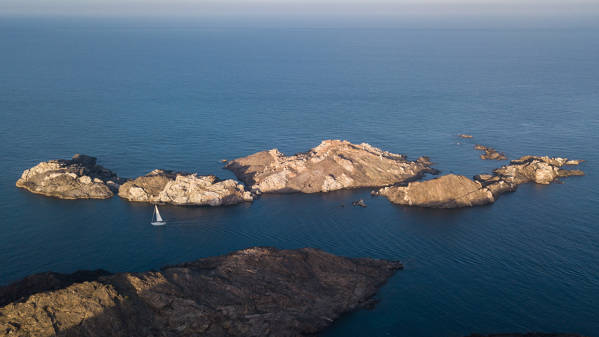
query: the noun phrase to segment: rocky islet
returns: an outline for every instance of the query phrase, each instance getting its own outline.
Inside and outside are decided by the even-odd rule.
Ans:
[[[95,163],[97,158],[80,154],[76,154],[69,160],[61,159],[42,162],[31,168],[25,170],[17,181],[16,186],[37,194],[64,199],[104,199],[112,197],[117,191],[123,179],[119,178],[115,173]]]
[[[564,165],[579,165],[582,160],[570,160],[566,158],[542,156],[524,156],[505,165],[493,171],[493,174],[483,174],[475,176],[474,180],[464,176],[451,174],[425,181],[411,182],[406,185],[386,187],[373,192],[374,195],[381,195],[387,197],[392,203],[409,206],[437,208],[453,208],[477,206],[494,203],[501,194],[515,191],[520,184],[532,182],[539,184],[549,184],[561,177],[585,175],[582,170],[563,169]]]
[[[437,170],[433,169],[428,158],[422,157],[415,161],[410,161],[403,155],[381,150],[366,143],[358,144],[353,144],[347,141],[335,140],[325,140],[319,145],[309,151],[288,156],[275,149],[260,152],[244,157],[228,161],[225,167],[230,170],[254,192],[259,193],[290,193],[294,192],[309,193],[327,192],[344,189],[385,186],[422,178],[427,173],[437,174]]]
[[[70,160],[49,160],[24,171],[16,185],[31,192],[64,199],[98,199],[111,198],[116,191],[120,197],[129,201],[190,206],[222,206],[254,201],[255,194],[296,192],[313,193],[363,187],[382,187],[371,194],[387,197],[392,203],[409,206],[451,208],[477,206],[492,203],[503,193],[515,191],[520,184],[531,182],[539,184],[548,184],[562,177],[584,175],[583,171],[575,169],[566,169],[565,166],[579,165],[582,161],[558,157],[538,156],[524,156],[494,170],[492,174],[480,174],[472,178],[451,174],[424,181],[419,181],[426,173],[437,174],[429,158],[425,156],[409,162],[405,156],[384,151],[365,143],[357,145],[347,141],[325,140],[318,146],[304,153],[286,156],[275,149],[228,161],[225,168],[231,169],[251,190],[234,179],[220,180],[217,176],[162,170],[155,170],[143,176],[132,179],[119,178],[115,173],[96,164],[96,157],[77,154]],[[492,148],[479,147],[486,152],[495,153]]]

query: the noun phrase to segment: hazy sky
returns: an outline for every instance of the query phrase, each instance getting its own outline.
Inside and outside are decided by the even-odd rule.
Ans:
[[[599,0],[385,0],[381,1],[355,0],[228,0],[221,1],[206,0],[0,0],[0,15],[82,15],[105,16],[188,16],[211,15],[276,15],[351,16],[361,15],[380,16],[449,16],[472,15],[513,16],[591,16],[599,14]]]

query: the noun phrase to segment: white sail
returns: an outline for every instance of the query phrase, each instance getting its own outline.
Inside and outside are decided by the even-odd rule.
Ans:
[[[157,207],[157,205],[155,205],[155,210],[156,222],[163,222],[163,220],[161,216]]]

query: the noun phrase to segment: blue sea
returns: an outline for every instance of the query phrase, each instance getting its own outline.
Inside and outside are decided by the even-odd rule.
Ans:
[[[322,336],[461,336],[472,333],[543,331],[599,335],[599,39],[599,27],[469,27],[447,28],[400,25],[318,26],[278,23],[272,26],[197,22],[0,18],[0,285],[36,272],[103,268],[113,272],[142,271],[253,246],[273,246],[281,248],[316,247],[339,255],[402,260],[405,265],[378,293],[378,306],[343,316]],[[345,139],[358,144],[362,142],[413,158],[429,155],[439,170],[468,176],[489,172],[506,162],[480,160],[473,146],[477,142],[503,151],[512,159],[529,154],[557,156],[587,160],[580,166],[587,176],[563,179],[563,184],[525,185],[489,206],[454,210],[436,210],[401,207],[371,196],[368,189],[319,194],[264,195],[253,203],[221,208],[161,207],[161,211],[170,224],[159,229],[150,225],[151,205],[130,203],[120,199],[67,201],[43,197],[17,189],[14,185],[22,171],[41,161],[82,153],[98,157],[98,163],[125,177],[135,177],[159,168],[235,177],[223,168],[220,159],[231,159],[274,147],[287,154],[308,150],[326,139]],[[368,208],[351,207],[352,200],[365,199]],[[472,140],[458,139],[459,132],[474,135]]]

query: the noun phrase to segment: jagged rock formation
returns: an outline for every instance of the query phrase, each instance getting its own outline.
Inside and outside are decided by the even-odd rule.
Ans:
[[[494,174],[483,174],[475,176],[473,181],[467,177],[451,174],[426,181],[418,182],[411,182],[405,186],[393,186],[380,189],[372,194],[385,196],[393,203],[410,206],[446,208],[452,208],[476,206],[492,203],[503,193],[515,191],[520,184],[531,182],[542,184],[548,184],[554,181],[559,177],[563,177],[575,175],[584,175],[583,171],[561,169],[565,165],[578,165],[581,160],[568,160],[564,158],[554,158],[534,156],[525,156],[519,159],[511,161],[509,165],[506,165],[494,170]]]
[[[349,188],[370,187],[379,187],[417,179],[421,177],[426,173],[438,173],[431,166],[429,158],[423,157],[416,161],[408,161],[404,155],[396,154],[381,150],[365,143],[358,145],[346,141],[334,140],[325,140],[321,144],[307,152],[290,156],[286,156],[276,149],[256,153],[246,157],[236,159],[228,162],[225,167],[233,172],[241,180],[254,191],[258,193],[280,193],[299,192],[308,193],[325,192]]]
[[[158,272],[126,273],[100,277],[96,280],[72,284],[63,289],[38,293],[0,308],[0,336],[78,336],[87,337],[118,336],[142,337],[151,336],[311,336],[328,326],[343,313],[371,304],[377,289],[402,265],[398,262],[338,257],[315,249],[279,250],[272,248],[250,248],[222,256],[203,259],[164,268]]]
[[[211,175],[205,176],[199,176],[196,174],[159,170],[155,170],[145,175],[126,182],[121,186],[118,192],[119,196],[130,201],[158,203],[165,203],[177,205],[193,205],[197,206],[204,205],[215,206],[230,205],[253,200],[253,196],[250,192],[246,191],[243,185],[236,181],[231,179],[225,180],[220,180],[215,176]]]
[[[378,194],[386,197],[393,203],[403,205],[424,207],[447,208],[453,208],[484,205],[495,201],[493,194],[480,183],[461,175],[449,174],[430,180],[418,182],[411,182],[406,186],[402,186],[386,187],[379,190]]]
[[[24,171],[16,183],[17,187],[25,189],[33,193],[64,199],[104,199],[112,197],[119,187],[119,185],[123,180],[117,177],[115,173],[99,165],[96,165],[96,158],[85,155],[77,154],[70,160],[59,159],[42,162],[35,166]]]
[[[494,148],[489,147],[482,145],[478,145],[478,144],[473,147],[477,150],[483,151],[484,153],[480,155],[480,158],[484,160],[507,160],[507,158],[504,153],[496,151]]]

